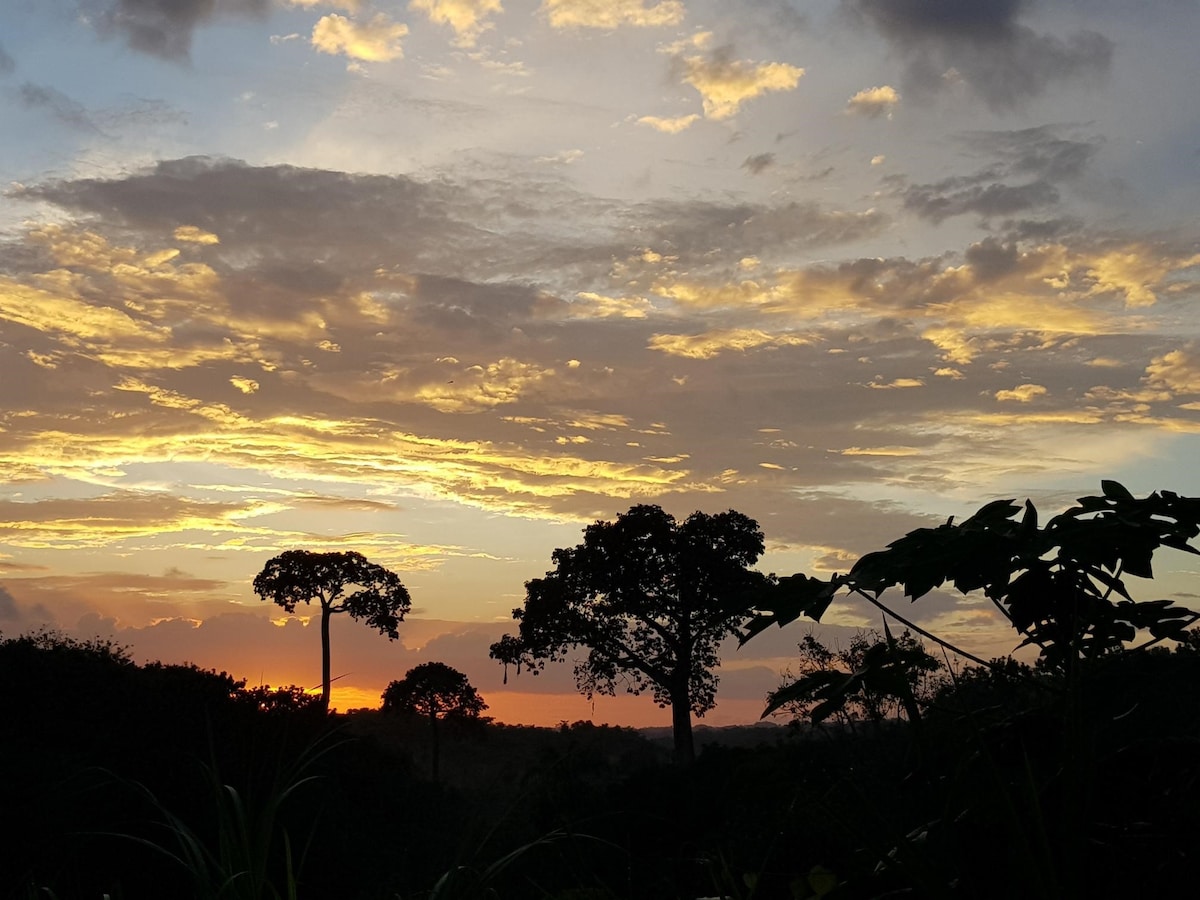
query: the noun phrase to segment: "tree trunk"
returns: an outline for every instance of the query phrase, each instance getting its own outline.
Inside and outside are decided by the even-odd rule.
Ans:
[[[439,738],[437,724],[437,713],[436,709],[431,709],[430,714],[431,736],[432,780],[435,784],[439,782]]]
[[[322,654],[322,684],[321,703],[323,711],[328,712],[330,703],[331,675],[330,628],[331,609],[323,603],[322,607],[321,628]]]
[[[694,762],[695,754],[691,719],[690,700],[688,689],[685,685],[682,689],[676,688],[670,691],[675,762],[682,765],[689,765]]]

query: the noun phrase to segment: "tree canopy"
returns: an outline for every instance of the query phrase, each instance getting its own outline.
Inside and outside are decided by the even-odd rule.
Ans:
[[[386,713],[405,713],[427,717],[429,722],[431,738],[431,763],[432,777],[435,782],[439,780],[440,743],[437,722],[442,718],[477,720],[488,707],[466,675],[450,666],[440,662],[425,662],[409,670],[402,679],[390,682],[382,696],[382,711]]]
[[[656,505],[636,505],[612,522],[598,521],[586,528],[582,544],[553,552],[554,570],[527,583],[525,606],[512,612],[520,633],[506,636],[491,646],[491,657],[538,673],[548,661],[564,660],[575,648],[586,648],[587,654],[575,663],[576,686],[587,696],[616,693],[618,686],[635,695],[649,689],[658,705],[672,709],[676,756],[685,762],[694,756],[690,715],[702,715],[715,705],[719,643],[727,636],[736,635],[750,616],[748,594],[769,579],[752,568],[764,550],[763,534],[755,520],[733,510],[713,515],[695,512],[681,523]]]
[[[455,716],[475,718],[489,708],[465,674],[442,662],[425,662],[409,670],[402,679],[390,682],[382,696],[382,711],[387,712],[413,713],[434,719]]]
[[[269,560],[254,580],[253,589],[260,599],[272,601],[289,613],[294,613],[298,604],[318,600],[321,609],[322,665],[322,706],[328,709],[331,683],[329,622],[332,614],[345,613],[395,640],[399,637],[398,625],[411,607],[409,594],[397,575],[384,567],[370,562],[357,552],[317,552],[291,549]]]

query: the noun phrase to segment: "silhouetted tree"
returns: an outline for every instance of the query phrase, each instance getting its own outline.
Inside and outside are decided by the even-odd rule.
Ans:
[[[411,607],[409,594],[397,575],[384,567],[370,562],[357,552],[318,552],[291,550],[270,559],[254,580],[253,589],[260,599],[272,601],[289,613],[293,613],[298,603],[318,600],[321,608],[322,669],[321,707],[328,710],[331,680],[329,624],[333,613],[348,613],[354,620],[365,619],[367,624],[393,640],[399,638],[397,626]],[[347,588],[358,587],[347,595]]]
[[[758,523],[735,510],[713,515],[696,512],[680,523],[656,505],[636,505],[614,522],[598,521],[585,529],[583,544],[553,552],[554,571],[526,583],[526,605],[512,614],[520,624],[518,636],[507,635],[491,647],[492,658],[539,672],[547,661],[562,660],[574,647],[588,647],[587,656],[575,664],[576,686],[589,698],[595,693],[613,695],[619,682],[632,695],[649,689],[660,706],[671,708],[676,759],[687,763],[695,757],[690,714],[702,715],[715,705],[717,649],[722,638],[735,634],[749,616],[747,594],[769,579],[751,568],[765,549]]]
[[[402,679],[390,682],[382,696],[382,711],[387,712],[407,713],[427,717],[431,731],[432,777],[435,782],[439,779],[439,738],[437,724],[439,718],[477,719],[488,706],[463,673],[441,662],[427,662],[410,669]]]
[[[798,644],[800,654],[796,672],[786,671],[787,683],[769,695],[766,715],[781,709],[796,718],[807,717],[815,724],[832,716],[849,725],[860,718],[878,723],[890,716],[906,715],[914,721],[920,716],[920,709],[931,701],[940,683],[934,676],[943,666],[910,631],[906,630],[894,637],[891,633],[882,634],[873,631],[860,631],[844,646],[829,647],[810,631]]]

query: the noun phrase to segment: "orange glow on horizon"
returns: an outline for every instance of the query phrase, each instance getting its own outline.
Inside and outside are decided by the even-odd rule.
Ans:
[[[652,727],[669,727],[671,723],[670,709],[659,708],[648,696],[595,697],[593,702],[578,694],[538,693],[507,691],[481,692],[489,706],[484,714],[501,724],[555,727],[564,722],[590,721],[598,725],[609,725],[639,728]],[[693,725],[725,726],[750,724],[757,721],[765,705],[765,701],[736,699],[723,701],[702,718],[693,717]],[[331,706],[338,712],[364,708],[377,709],[380,704],[380,692],[352,686],[340,687],[335,685],[332,690]]]

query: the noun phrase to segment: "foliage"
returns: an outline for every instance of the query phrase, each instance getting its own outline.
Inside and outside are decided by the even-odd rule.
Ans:
[[[402,679],[390,682],[382,696],[382,711],[387,712],[413,713],[434,718],[453,716],[476,718],[489,707],[463,673],[441,662],[427,662],[410,669]]]
[[[1166,600],[1134,601],[1124,577],[1152,578],[1152,554],[1162,547],[1200,554],[1190,541],[1200,533],[1200,501],[1163,490],[1140,500],[1115,481],[1102,481],[1102,495],[1080,498],[1076,505],[1039,527],[1037,509],[1027,500],[1023,508],[1010,499],[991,502],[963,522],[913,530],[881,551],[864,555],[848,572],[825,581],[798,575],[766,587],[758,596],[759,617],[748,626],[745,640],[774,623],[783,625],[804,614],[818,620],[839,590],[849,589],[877,605],[882,591],[899,584],[912,601],[949,582],[962,593],[980,590],[1025,638],[1020,645],[1037,645],[1042,666],[1065,671],[1081,659],[1096,659],[1120,650],[1144,629],[1152,642],[1178,638],[1200,615]]]
[[[331,614],[345,613],[355,620],[364,619],[367,625],[395,640],[399,637],[398,625],[411,607],[409,594],[397,575],[384,567],[370,562],[357,552],[315,552],[303,550],[291,550],[270,559],[253,581],[254,592],[263,600],[270,600],[293,614],[299,602],[308,604],[316,598],[321,608],[322,668],[322,706],[328,709],[331,683],[329,625]],[[358,589],[346,593],[351,586]]]
[[[334,746],[326,736],[303,749],[294,760],[284,761],[261,790],[244,792],[222,780],[215,761],[204,767],[216,818],[216,837],[209,841],[183,817],[170,810],[147,786],[132,781],[128,784],[156,810],[171,840],[168,844],[129,835],[119,835],[143,844],[172,860],[188,874],[196,900],[296,900],[308,841],[297,848],[281,817],[282,808],[295,793],[318,778],[308,771]]]
[[[672,708],[677,755],[685,761],[693,757],[690,714],[702,715],[715,705],[719,641],[739,630],[749,617],[745,596],[768,578],[750,568],[764,551],[763,535],[755,521],[733,510],[711,516],[697,511],[681,523],[656,505],[636,505],[612,522],[598,521],[586,528],[581,545],[553,551],[554,570],[527,583],[525,607],[512,612],[519,624],[519,636],[507,635],[491,647],[492,658],[539,672],[547,661],[563,660],[575,647],[587,648],[587,655],[575,663],[576,686],[586,695],[614,693],[619,685],[634,695],[649,689],[658,705]]]
[[[478,720],[487,705],[463,673],[443,663],[427,662],[410,669],[403,678],[389,683],[382,696],[382,710],[387,713],[412,714],[428,717],[432,741],[431,768],[432,777],[435,782],[439,780],[440,743],[437,724],[440,718],[455,718],[461,720]]]
[[[858,631],[846,646],[827,647],[810,631],[798,644],[800,655],[796,672],[785,672],[789,682],[770,694],[765,715],[781,710],[795,718],[808,717],[815,725],[832,716],[846,725],[861,720],[877,722],[904,714],[911,698],[919,708],[928,705],[941,682],[935,676],[943,667],[907,629],[895,638],[873,631]]]

